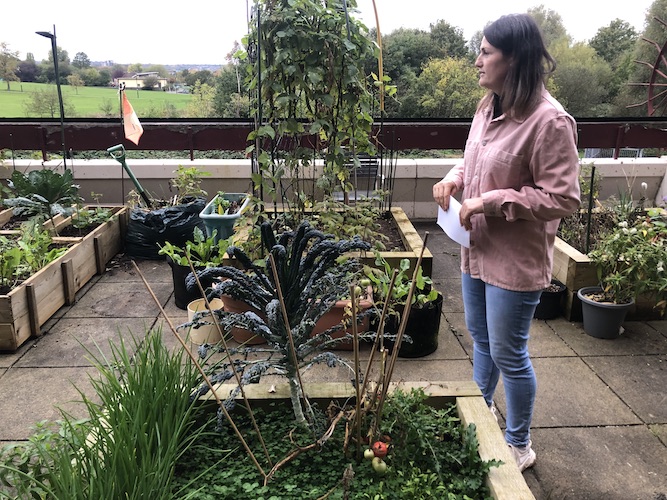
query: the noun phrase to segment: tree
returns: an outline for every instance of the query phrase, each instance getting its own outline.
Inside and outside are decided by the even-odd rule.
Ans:
[[[59,107],[59,102],[57,90],[54,84],[49,89],[30,93],[25,105],[26,116],[34,116],[55,118],[60,116]],[[74,109],[66,100],[63,95],[63,105],[65,109],[65,115],[69,117],[74,116]]]
[[[91,62],[86,54],[82,52],[77,52],[72,63],[73,66],[78,69],[83,69],[87,68],[91,66]]]
[[[429,59],[437,56],[438,52],[434,46],[430,36],[430,33],[419,29],[411,29],[401,28],[394,31],[385,37],[383,42],[384,50],[384,72],[389,75],[393,81],[397,81],[401,76],[411,71],[417,75],[421,72],[422,67]]]
[[[610,94],[614,99],[618,95],[623,85],[626,84],[631,76],[634,63],[632,59],[632,53],[636,44],[638,39],[638,35],[635,29],[627,22],[619,19],[615,19],[606,27],[600,28],[588,44],[595,49],[597,54],[611,66],[613,73],[612,77],[609,83],[610,89]]]
[[[569,44],[571,39],[564,26],[562,18],[558,13],[550,9],[547,9],[542,5],[533,8],[528,9],[527,13],[534,18],[542,33],[547,48],[551,50],[552,45],[562,39],[566,39]]]
[[[158,77],[153,75],[149,75],[143,79],[143,89],[148,90],[153,90],[159,85],[159,81]]]
[[[53,51],[50,49],[48,60],[42,61],[40,65],[40,81],[47,83],[55,83],[55,71],[53,55]],[[57,46],[58,57],[59,75],[62,84],[72,72],[68,52]]]
[[[609,63],[613,67],[620,63],[623,55],[634,48],[638,37],[636,30],[627,22],[617,18],[611,22],[608,26],[600,28],[594,37],[590,40],[589,45],[595,49],[599,56]]]
[[[436,51],[436,56],[441,58],[450,57],[456,58],[465,57],[467,53],[466,43],[463,37],[463,32],[461,28],[454,27],[443,20],[439,20],[435,23],[430,25],[430,37]]]
[[[219,74],[215,79],[215,93],[213,105],[216,116],[225,117],[235,117],[235,115],[228,115],[229,109],[233,95],[240,95],[239,84],[236,73],[237,69],[233,65],[229,64],[222,67]],[[243,81],[241,89],[245,91],[245,84]],[[247,117],[248,112],[247,108],[245,112]]]
[[[32,53],[28,53],[25,60],[20,62],[18,68],[20,76],[21,81],[26,82],[35,82],[39,74],[39,68],[35,61],[34,57]]]
[[[124,66],[119,64],[115,64],[112,66],[111,73],[111,77],[115,79],[122,77],[127,72],[127,68]]]
[[[473,116],[477,105],[485,92],[478,84],[477,69],[465,58],[450,58],[431,60],[424,68],[417,81],[416,92],[419,96],[420,116],[431,118],[468,118]]]
[[[554,96],[560,101],[570,114],[576,117],[586,117],[605,116],[609,114],[610,104],[610,88],[609,83],[612,77],[612,71],[610,65],[598,55],[592,47],[585,43],[579,42],[570,47],[565,37],[551,47],[551,53],[558,62],[557,68],[552,77],[555,84]]]
[[[215,89],[208,84],[198,81],[194,84],[192,92],[193,96],[187,108],[187,113],[188,117],[199,118],[204,118],[213,117],[215,113],[214,106]]]
[[[186,85],[190,86],[194,86],[198,80],[202,84],[206,84],[210,86],[215,86],[214,77],[211,71],[207,70],[200,70],[193,73],[188,72],[184,79]]]
[[[72,74],[67,77],[67,81],[69,85],[74,87],[75,88],[75,92],[78,96],[78,88],[81,86],[85,86],[85,82],[84,81],[79,74]]]
[[[13,52],[9,50],[9,45],[4,42],[0,42],[0,78],[6,81],[8,92],[10,89],[10,82],[15,81],[20,81],[16,73],[20,61],[18,52]]]

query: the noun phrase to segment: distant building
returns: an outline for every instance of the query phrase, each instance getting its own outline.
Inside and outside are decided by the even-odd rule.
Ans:
[[[149,77],[153,77],[157,78],[157,82],[154,86],[153,89],[164,90],[167,88],[168,82],[167,78],[161,77],[158,72],[141,72],[131,75],[127,74],[116,79],[115,86],[117,87],[121,84],[125,84],[125,89],[140,89],[145,88],[144,80]]]

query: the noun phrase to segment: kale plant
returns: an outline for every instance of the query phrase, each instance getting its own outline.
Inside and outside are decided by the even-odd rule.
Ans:
[[[29,171],[26,175],[16,169],[12,174],[11,178],[8,182],[10,197],[3,201],[5,205],[13,208],[16,215],[41,215],[48,219],[58,214],[70,215],[74,210],[71,206],[80,203],[81,199],[78,193],[79,187],[74,181],[71,170],[66,170],[63,174],[47,169]]]
[[[243,372],[242,382],[255,381],[269,369],[286,375],[290,384],[292,404],[297,422],[306,423],[300,403],[301,391],[297,373],[317,363],[327,363],[330,367],[344,361],[327,350],[342,342],[350,339],[348,335],[334,339],[331,334],[344,327],[340,324],[315,336],[311,336],[314,325],[337,301],[349,295],[349,286],[360,274],[361,266],[358,260],[343,255],[353,250],[370,250],[370,245],[357,237],[347,240],[334,241],[333,236],[315,229],[305,220],[296,230],[275,235],[269,221],[261,225],[262,245],[270,253],[261,264],[254,263],[239,247],[231,246],[227,251],[243,269],[230,266],[207,269],[196,273],[202,285],[207,289],[208,299],[229,296],[265,313],[265,319],[253,312],[232,313],[222,310],[214,312],[222,328],[228,331],[233,326],[244,328],[264,338],[270,348],[241,348],[233,352],[267,352],[267,358],[259,361],[244,359],[235,363],[234,369]],[[271,255],[274,261],[295,348],[295,357],[292,352],[270,261]],[[207,313],[201,313],[180,328],[202,325]],[[227,370],[215,376],[216,381],[228,380],[234,375]],[[195,277],[191,274],[186,281],[188,288],[197,287]],[[375,334],[362,331],[360,338],[370,338]],[[356,320],[373,313],[369,310],[358,315]]]

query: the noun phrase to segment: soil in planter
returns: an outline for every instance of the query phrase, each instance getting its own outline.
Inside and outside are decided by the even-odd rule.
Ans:
[[[347,421],[344,417],[336,426],[333,435],[319,448],[309,449],[279,468],[265,487],[261,475],[225,420],[220,433],[212,430],[196,447],[188,450],[177,465],[175,483],[176,489],[197,477],[196,486],[202,488],[197,494],[197,499],[247,498],[314,499],[326,496],[331,499],[392,498],[423,498],[424,491],[437,491],[444,496],[451,492],[450,498],[467,498],[484,499],[492,498],[483,480],[492,464],[482,462],[478,455],[474,426],[463,429],[457,416],[454,404],[440,410],[405,400],[392,410],[388,402],[384,420],[393,428],[382,430],[391,436],[389,453],[384,459],[388,467],[386,474],[380,475],[373,470],[370,459],[355,459],[356,444],[351,443],[346,454],[343,449]],[[300,446],[305,447],[313,442],[313,434],[302,429],[296,429],[289,410],[279,404],[255,415],[264,439],[275,464]],[[271,470],[254,432],[250,431],[249,420],[245,414],[234,419],[266,473]],[[344,496],[343,476],[350,477],[349,496]],[[326,413],[331,416],[338,414],[338,408],[332,403]],[[402,426],[396,423],[407,419],[412,422],[412,426]],[[324,422],[318,434],[323,434],[330,422]],[[367,449],[369,445],[363,443],[361,450]]]
[[[0,226],[0,230],[6,231],[7,230],[18,230],[21,228],[21,224],[28,221],[31,218],[27,216],[19,216],[13,215],[6,223]]]

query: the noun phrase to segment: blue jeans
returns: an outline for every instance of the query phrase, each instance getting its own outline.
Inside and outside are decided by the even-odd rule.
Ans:
[[[473,378],[481,390],[487,404],[491,406],[499,377],[502,373],[507,406],[505,440],[513,446],[526,446],[530,439],[530,428],[536,391],[536,378],[528,352],[527,346],[532,318],[540,297],[541,291],[521,292],[506,290],[485,283],[481,280],[473,278],[468,274],[462,272],[462,292],[464,304],[466,325],[474,342],[473,359]]]

